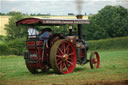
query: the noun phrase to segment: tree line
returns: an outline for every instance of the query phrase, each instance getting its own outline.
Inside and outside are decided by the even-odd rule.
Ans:
[[[29,14],[25,13],[22,13],[24,16],[48,16],[52,15],[48,13],[49,14],[36,13],[38,14],[34,13]],[[0,16],[12,16],[18,13],[20,13],[22,12],[11,11],[7,13],[4,13],[0,12]]]
[[[120,37],[124,36],[128,36],[128,9],[125,8],[121,6],[105,6],[104,8],[99,11],[96,15],[90,16],[89,17],[90,22],[91,20],[91,24],[87,25],[84,25],[83,28],[85,28],[83,31],[84,36],[86,40],[96,40],[109,38]]]
[[[106,6],[100,10],[97,14],[90,16],[89,15],[89,19],[91,23],[92,24],[84,25],[83,26],[82,33],[85,40],[96,40],[110,38],[117,37],[128,36],[128,9],[125,8],[121,6],[113,6],[107,5],[109,6]],[[26,31],[27,33],[26,29],[19,29],[22,28],[26,28],[22,26],[17,27],[15,23],[18,20],[25,18],[24,14],[19,12],[13,12],[9,14],[13,15],[11,16],[13,17],[9,19],[9,24],[6,24],[5,29],[7,32],[7,36],[5,37],[9,40],[12,39],[21,38],[27,35]],[[66,28],[69,26],[63,27],[62,25],[61,29],[58,29],[58,27],[52,27],[54,32],[58,32],[63,33],[66,35],[67,35],[68,31]],[[77,32],[76,25],[73,26],[73,27],[75,31],[76,34]],[[31,17],[30,15],[29,17]]]

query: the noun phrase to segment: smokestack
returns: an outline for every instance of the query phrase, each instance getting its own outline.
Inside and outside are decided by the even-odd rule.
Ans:
[[[76,16],[77,19],[82,19],[83,17],[83,15],[81,14],[77,15]]]
[[[79,14],[75,17],[78,19],[82,19],[83,17],[82,12],[81,14],[82,10],[82,4],[85,2],[82,0],[76,0],[76,5],[78,13]],[[77,25],[78,29],[78,36],[79,40],[82,40],[82,24],[79,24]]]
[[[78,29],[78,36],[79,40],[82,40],[82,24],[79,24],[77,25]],[[77,19],[82,19],[83,17],[83,15],[79,15],[81,14],[77,15],[76,16]]]

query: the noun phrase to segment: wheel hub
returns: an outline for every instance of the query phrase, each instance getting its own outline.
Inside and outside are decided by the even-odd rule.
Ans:
[[[94,65],[95,64],[97,63],[97,62],[95,58],[93,60]]]
[[[64,60],[68,60],[69,56],[66,54],[64,54],[63,57]]]

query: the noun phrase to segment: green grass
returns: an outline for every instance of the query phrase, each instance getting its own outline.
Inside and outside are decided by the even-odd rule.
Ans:
[[[86,82],[109,81],[115,81],[128,80],[128,50],[114,51],[109,50],[107,51],[101,51],[99,52],[101,60],[100,68],[98,69],[90,69],[89,63],[83,66],[77,65],[73,73],[68,74],[64,75],[59,75],[54,73],[53,70],[49,70],[51,71],[47,73],[36,74],[34,75],[29,72],[28,71],[25,65],[25,63],[23,57],[24,56],[0,56],[0,79],[3,83],[3,85],[5,84],[10,85],[20,85],[25,84],[23,85],[28,85],[33,84],[31,85],[38,84],[36,85],[49,84],[47,85],[56,84],[85,84]],[[91,53],[88,53],[88,59],[90,54]],[[22,84],[19,84],[20,83]]]

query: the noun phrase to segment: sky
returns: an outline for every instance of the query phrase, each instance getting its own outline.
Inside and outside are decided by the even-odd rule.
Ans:
[[[29,13],[27,14],[33,13],[37,14],[39,13],[43,14],[60,15],[67,15],[69,13],[74,13],[75,15],[79,13],[84,15],[85,13],[88,14],[96,14],[96,13],[107,5],[111,5],[115,6],[116,5],[120,5],[126,8],[128,8],[128,0],[0,0],[0,12],[4,13],[8,13],[10,11],[16,11],[24,13]],[[78,6],[80,6],[80,11],[78,10]],[[79,3],[78,5],[79,1],[81,1],[80,4]]]

